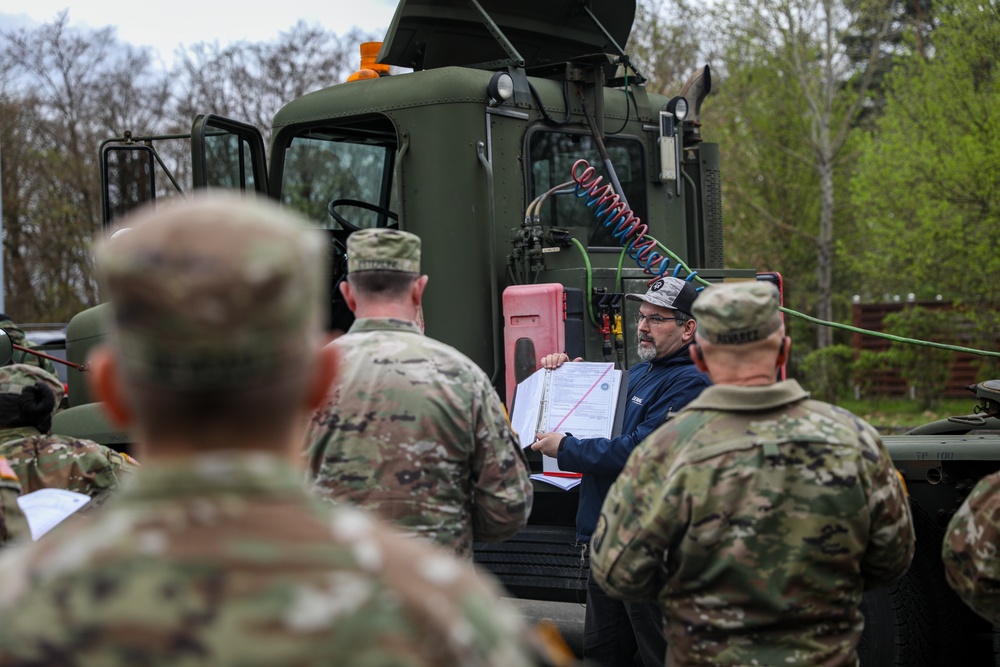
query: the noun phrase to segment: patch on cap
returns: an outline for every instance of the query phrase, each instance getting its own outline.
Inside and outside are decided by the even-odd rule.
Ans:
[[[693,314],[698,324],[698,334],[711,343],[722,345],[736,345],[752,343],[764,339],[779,328],[782,321],[779,309],[779,292],[773,283],[761,281],[744,281],[714,285],[705,289],[693,307]]]
[[[153,385],[196,391],[238,387],[283,372],[297,372],[309,357],[303,351],[320,336],[325,291],[324,242],[321,233],[308,228],[308,222],[267,200],[214,192],[146,209],[121,221],[130,231],[105,241],[96,249],[98,276],[108,297],[117,356],[127,376]]]
[[[347,240],[348,273],[370,270],[379,270],[420,273],[420,260],[421,240],[415,235],[404,231],[388,229],[365,229],[352,233]]]
[[[698,297],[698,291],[692,283],[682,279],[673,277],[665,277],[657,280],[650,285],[646,293],[642,295],[636,294],[627,294],[626,299],[634,301],[640,301],[678,311],[688,316],[692,316],[692,305]]]

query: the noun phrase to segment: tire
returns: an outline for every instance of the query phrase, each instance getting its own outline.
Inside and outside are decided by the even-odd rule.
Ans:
[[[922,507],[911,499],[910,504],[917,541],[915,554],[909,569],[899,581],[887,588],[866,593],[861,607],[867,621],[858,650],[861,664],[867,667],[911,667],[989,664],[980,659],[984,648],[977,639],[977,629],[983,622],[965,606],[947,583],[940,554],[944,531]]]
[[[866,592],[860,609],[866,620],[858,649],[861,667],[931,667],[935,665],[932,653],[930,624],[926,615],[920,612],[928,610],[925,596],[919,581],[904,579],[888,588]]]

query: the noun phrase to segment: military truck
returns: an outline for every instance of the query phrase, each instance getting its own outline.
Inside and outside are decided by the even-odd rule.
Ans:
[[[700,114],[712,84],[710,67],[700,68],[672,98],[647,91],[642,74],[624,51],[635,13],[635,0],[401,0],[377,57],[351,79],[293,100],[277,111],[270,129],[269,161],[260,131],[246,124],[211,114],[198,115],[189,134],[193,188],[226,187],[270,197],[302,213],[329,234],[331,287],[343,278],[346,238],[359,228],[398,227],[421,236],[423,271],[430,275],[424,306],[427,333],[461,350],[487,371],[508,406],[517,382],[536,369],[541,356],[558,351],[627,368],[635,362],[634,304],[621,298],[625,292],[641,292],[659,274],[709,281],[767,279],[780,283],[780,274],[724,267],[719,146],[702,140]],[[966,655],[968,632],[989,633],[941,586],[940,561],[933,552],[944,522],[984,468],[987,450],[967,458],[951,435],[937,445],[890,442],[920,512],[919,537],[922,549],[911,575],[894,588],[865,596],[867,628],[861,649],[864,665],[941,664],[942,657]],[[504,545],[477,545],[476,560],[497,574],[514,595],[547,600],[583,601],[588,564],[573,541],[577,494],[539,481],[529,528]],[[106,223],[143,201],[161,198],[177,183],[156,146],[179,137],[146,137],[129,133],[100,147]],[[128,440],[107,426],[89,397],[81,373],[69,374],[70,409],[57,416],[55,429],[120,447]],[[74,317],[67,330],[68,357],[78,364],[103,336],[101,306]],[[352,318],[333,288],[329,328],[346,330]],[[542,469],[539,455],[528,453],[534,473]]]
[[[534,3],[522,1],[406,0],[400,3],[377,57],[350,80],[290,101],[274,116],[267,162],[261,132],[247,124],[205,113],[194,120],[190,137],[194,186],[236,188],[274,198],[303,214],[329,235],[331,287],[343,277],[346,238],[358,228],[399,227],[422,237],[422,269],[431,276],[423,304],[427,333],[461,350],[484,369],[509,407],[517,381],[534,371],[543,355],[560,350],[593,361],[608,360],[626,368],[637,361],[632,317],[638,306],[621,298],[625,292],[642,292],[657,275],[701,276],[705,280],[755,279],[755,271],[723,269],[719,146],[702,140],[700,110],[711,89],[711,68],[704,66],[672,98],[646,91],[642,75],[623,50],[633,22],[636,3],[617,0]],[[577,494],[538,481],[531,528],[512,543],[481,547],[476,553],[517,595],[582,601],[587,566],[573,540]],[[101,146],[106,222],[168,189],[158,145],[171,138],[130,135]],[[74,361],[101,335],[97,312],[76,317],[66,334]],[[80,421],[82,411],[95,416],[79,374],[70,380],[73,408],[63,419]],[[352,316],[338,299],[330,308],[330,329],[347,330]],[[541,473],[541,455],[531,452],[531,464]],[[107,438],[112,433],[94,421],[89,425]],[[389,67],[413,69],[404,74],[388,74]]]

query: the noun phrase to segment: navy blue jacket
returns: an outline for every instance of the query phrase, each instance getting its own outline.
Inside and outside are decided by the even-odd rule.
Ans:
[[[662,359],[637,364],[629,370],[628,396],[624,412],[621,435],[611,439],[599,438],[581,439],[567,435],[562,442],[557,458],[561,470],[584,473],[580,487],[579,507],[576,519],[577,540],[587,542],[594,531],[604,499],[634,448],[654,430],[665,422],[669,413],[675,413],[700,394],[710,383],[708,377],[696,369],[690,357],[689,344],[674,353]]]

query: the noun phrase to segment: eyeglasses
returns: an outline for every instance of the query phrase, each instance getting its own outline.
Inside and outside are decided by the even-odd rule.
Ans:
[[[666,318],[656,315],[645,315],[641,313],[637,313],[634,319],[635,324],[637,325],[641,324],[644,319],[649,323],[650,327],[655,327],[669,321],[677,321],[678,318],[674,317],[670,318]]]

